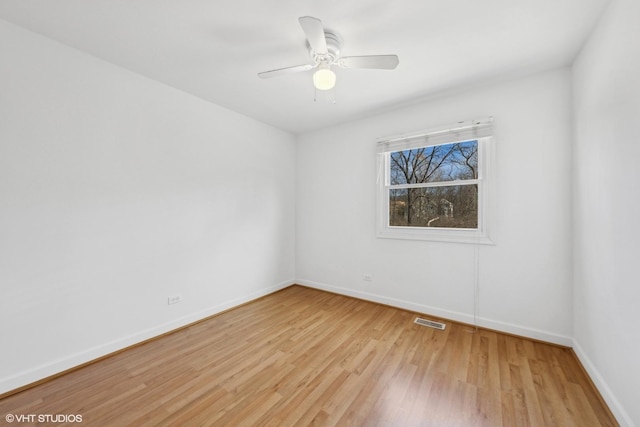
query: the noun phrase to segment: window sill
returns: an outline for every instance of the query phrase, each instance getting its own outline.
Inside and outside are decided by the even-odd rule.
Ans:
[[[429,229],[414,227],[384,227],[383,229],[379,229],[377,233],[377,238],[415,240],[456,243],[491,245],[495,245],[495,242],[489,238],[488,233],[476,230],[465,230],[429,228]]]

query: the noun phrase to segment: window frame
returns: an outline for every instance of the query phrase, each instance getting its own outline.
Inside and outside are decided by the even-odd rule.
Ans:
[[[377,238],[420,240],[444,242],[486,244],[495,244],[490,236],[490,212],[492,177],[492,160],[493,132],[491,126],[491,118],[480,121],[460,122],[453,127],[406,136],[378,140],[377,157],[378,176],[377,191]],[[478,186],[478,227],[473,229],[465,228],[427,227],[393,226],[389,225],[389,198],[390,190],[404,188],[423,188],[474,184]],[[443,145],[476,140],[478,145],[478,179],[445,181],[425,183],[390,185],[390,161],[391,153],[411,149]],[[477,131],[481,125],[481,132]]]

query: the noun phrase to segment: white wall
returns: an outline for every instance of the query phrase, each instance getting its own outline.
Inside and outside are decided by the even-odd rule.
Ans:
[[[293,136],[127,71],[0,21],[0,258],[0,388],[1,393],[290,284],[294,276],[294,199],[295,141]],[[167,296],[182,293],[183,303],[167,306]]]
[[[640,353],[640,309],[640,276],[638,271],[640,235],[640,65],[640,3],[636,0],[616,0],[609,8],[574,65],[574,94],[575,128],[574,161],[575,166],[574,219],[575,282],[574,297],[575,349],[622,425],[640,425],[640,363],[637,358]]]
[[[391,304],[467,322],[473,323],[474,247],[466,244],[380,239],[375,238],[376,163],[375,138],[419,130],[484,116],[493,116],[495,128],[496,187],[493,237],[497,245],[480,247],[480,313],[482,325],[570,346],[572,333],[572,288],[570,214],[571,83],[569,70],[561,69],[482,88],[471,89],[428,100],[371,118],[303,135],[299,138],[297,158],[297,278],[303,284]],[[373,274],[373,282],[362,281],[363,274]]]

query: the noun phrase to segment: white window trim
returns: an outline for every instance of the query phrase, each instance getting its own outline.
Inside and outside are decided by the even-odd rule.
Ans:
[[[493,181],[492,177],[493,163],[493,135],[490,118],[461,123],[438,130],[405,136],[381,139],[377,145],[378,170],[377,213],[377,237],[382,238],[418,240],[461,243],[484,244],[491,245],[495,244],[490,235],[492,192]],[[478,152],[479,174],[477,179],[471,180],[424,184],[408,184],[394,188],[412,188],[428,186],[447,186],[459,184],[478,184],[478,229],[458,229],[454,228],[389,226],[389,169],[390,153],[406,149],[467,141],[478,140]]]

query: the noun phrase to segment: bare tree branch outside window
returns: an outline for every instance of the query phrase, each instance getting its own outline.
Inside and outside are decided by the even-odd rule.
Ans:
[[[389,226],[464,228],[473,229],[478,228],[478,186],[476,181],[478,177],[478,141],[467,141],[457,143],[418,148],[390,153],[389,162],[390,187],[389,192]],[[446,184],[451,181],[451,185]]]

